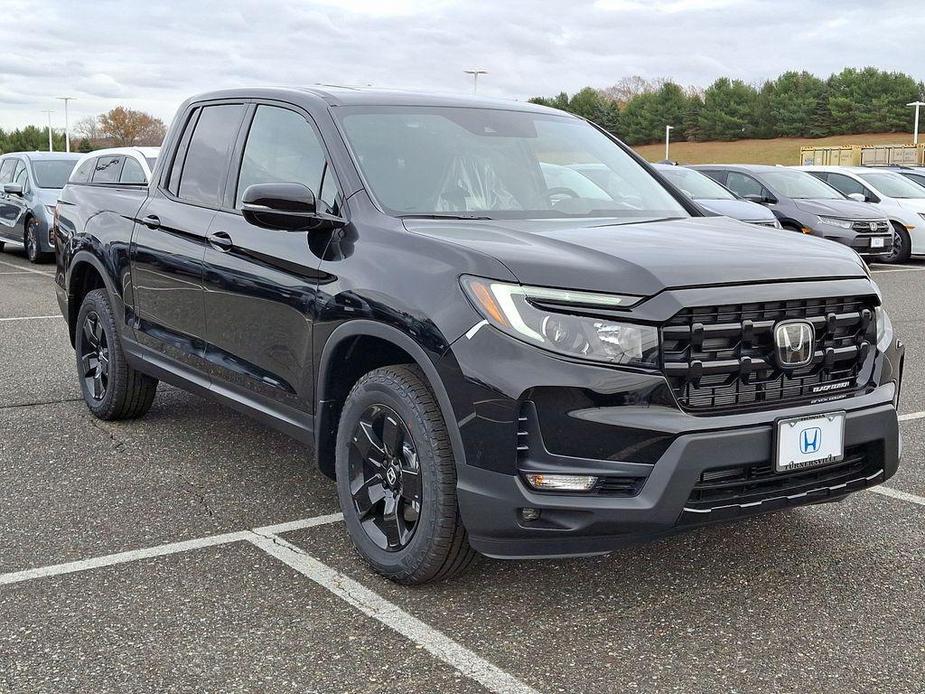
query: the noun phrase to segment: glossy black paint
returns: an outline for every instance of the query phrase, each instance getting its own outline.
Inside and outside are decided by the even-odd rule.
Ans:
[[[242,410],[314,446],[322,470],[332,473],[332,445],[342,401],[360,374],[385,363],[414,362],[422,369],[444,414],[458,466],[461,511],[478,549],[500,556],[590,552],[577,536],[622,534],[622,517],[630,526],[662,529],[673,524],[677,508],[645,508],[642,501],[526,493],[518,475],[526,470],[633,474],[671,491],[669,503],[687,494],[694,470],[679,453],[696,444],[700,457],[723,457],[723,437],[733,430],[753,429],[749,444],[761,448],[776,417],[828,410],[830,403],[698,418],[680,410],[663,375],[659,371],[615,368],[562,358],[513,339],[485,324],[461,290],[458,278],[465,273],[511,282],[645,296],[645,300],[618,315],[656,325],[687,305],[833,294],[878,294],[856,254],[833,243],[707,217],[627,225],[587,219],[504,222],[399,220],[382,212],[364,188],[332,114],[343,103],[486,105],[470,99],[339,90],[254,89],[214,93],[182,104],[147,189],[69,184],[61,195],[57,279],[60,305],[72,328],[78,305],[88,288],[106,287],[113,301],[123,348],[135,368]],[[269,228],[235,209],[233,187],[248,127],[257,104],[281,105],[305,116],[322,140],[338,184],[340,221],[303,229]],[[184,126],[202,104],[245,104],[219,205],[209,207],[182,202],[165,187],[176,157],[184,155]],[[866,409],[892,408],[902,351],[871,355],[872,391],[837,404],[856,412],[861,432]],[[516,510],[525,505],[554,509],[572,519],[552,528],[522,526]],[[520,425],[526,419],[532,444],[525,453],[519,450]],[[493,108],[534,109],[533,105],[486,102]],[[500,537],[516,538],[514,544],[492,544]],[[536,549],[521,551],[515,544],[523,540]],[[769,454],[756,448],[751,458]]]

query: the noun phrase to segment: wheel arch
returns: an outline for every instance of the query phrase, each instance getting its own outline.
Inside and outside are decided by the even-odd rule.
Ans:
[[[451,401],[435,366],[425,349],[411,337],[394,327],[370,320],[356,320],[341,325],[333,331],[325,343],[317,369],[315,422],[314,433],[316,459],[320,470],[329,477],[334,478],[334,450],[341,409],[346,395],[362,375],[382,366],[398,364],[414,364],[420,368],[430,389],[434,394],[446,424],[457,466],[465,463],[462,439],[456,426]],[[363,347],[376,349],[361,359],[355,359],[354,355]]]
[[[106,289],[111,299],[115,297],[114,287],[108,274],[102,262],[90,252],[80,250],[73,258],[68,269],[67,289],[68,303],[68,314],[67,319],[71,344],[74,346],[76,320],[84,297],[91,291],[102,288]]]

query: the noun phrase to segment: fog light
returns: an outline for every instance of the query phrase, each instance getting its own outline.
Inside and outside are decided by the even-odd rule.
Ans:
[[[593,488],[597,481],[597,477],[593,476],[560,474],[548,474],[528,473],[525,477],[530,486],[537,490],[552,491],[587,491]]]
[[[521,516],[524,522],[530,522],[539,520],[541,514],[539,509],[531,508],[530,507],[521,509]]]

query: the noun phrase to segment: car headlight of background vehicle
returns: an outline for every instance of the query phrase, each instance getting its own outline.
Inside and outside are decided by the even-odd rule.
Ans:
[[[653,367],[657,365],[659,342],[658,328],[589,315],[579,315],[582,311],[590,313],[628,307],[640,301],[639,297],[622,296],[517,285],[468,276],[463,276],[460,282],[474,305],[490,324],[512,337],[560,354],[605,363]]]
[[[819,218],[821,223],[846,229],[851,229],[853,223],[851,220],[843,219],[832,217],[820,216]]]

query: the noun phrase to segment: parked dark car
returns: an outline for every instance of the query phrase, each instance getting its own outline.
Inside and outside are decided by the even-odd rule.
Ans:
[[[316,88],[222,90],[183,103],[165,141],[150,184],[69,184],[59,200],[57,294],[72,337],[82,395],[92,413],[103,419],[132,418],[148,411],[160,379],[239,409],[311,445],[321,470],[335,479],[347,529],[358,551],[376,571],[408,585],[460,573],[479,553],[504,558],[599,554],[641,539],[799,504],[835,501],[894,475],[900,452],[896,409],[904,354],[864,264],[854,251],[820,239],[768,232],[743,235],[741,222],[702,215],[685,195],[664,185],[651,167],[610,135],[577,117],[531,104],[391,92]],[[609,167],[622,187],[586,198],[550,167],[592,162]]]
[[[687,167],[670,164],[654,164],[653,166],[671,183],[677,187],[708,212],[737,219],[748,223],[776,228],[782,228],[773,212],[763,205],[741,198],[705,174]]]
[[[850,247],[867,259],[887,258],[891,255],[893,242],[893,228],[888,220],[875,212],[866,204],[849,199],[837,190],[805,172],[778,166],[710,164],[690,167],[706,174],[745,199],[765,205],[773,212],[784,228],[835,241]]]
[[[64,186],[80,154],[46,152],[18,152],[0,156],[0,251],[8,241],[23,245],[29,260],[37,264],[54,251],[53,242],[50,236],[55,205],[60,191]]]

